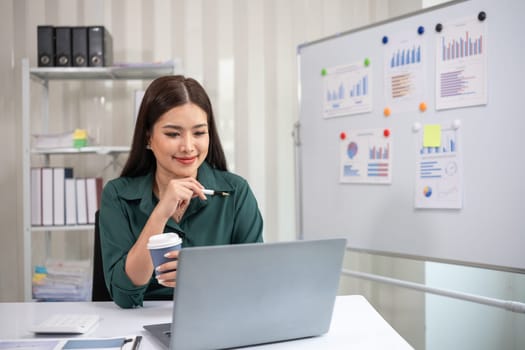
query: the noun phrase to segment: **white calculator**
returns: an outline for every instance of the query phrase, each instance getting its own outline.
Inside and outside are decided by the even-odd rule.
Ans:
[[[60,334],[80,334],[85,333],[95,326],[100,319],[100,316],[95,314],[55,314],[42,322],[33,326],[31,329],[32,332],[37,333]]]

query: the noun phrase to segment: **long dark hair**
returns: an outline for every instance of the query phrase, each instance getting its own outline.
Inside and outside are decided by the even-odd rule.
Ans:
[[[127,161],[120,176],[134,177],[141,176],[156,170],[156,160],[152,152],[146,148],[153,126],[162,115],[171,109],[188,103],[192,103],[198,106],[206,113],[207,117],[209,140],[209,147],[206,161],[214,168],[221,170],[227,170],[227,163],[217,130],[210,100],[205,90],[196,80],[179,75],[160,77],[154,80],[146,90],[140,107],[135,127],[131,150]]]

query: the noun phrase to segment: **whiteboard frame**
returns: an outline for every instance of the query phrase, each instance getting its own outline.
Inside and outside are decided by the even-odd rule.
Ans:
[[[302,166],[303,160],[303,146],[301,138],[302,119],[303,93],[302,88],[303,84],[301,71],[302,59],[301,55],[303,50],[308,47],[336,39],[372,28],[399,21],[416,16],[445,8],[472,1],[473,0],[457,0],[431,7],[414,12],[347,31],[313,41],[301,44],[297,48],[298,80],[298,102],[299,120],[294,127],[295,158],[296,170],[295,168],[297,195],[296,193],[297,205],[297,233],[296,235],[298,239],[307,239],[304,234],[304,198],[302,193],[303,183],[303,170]],[[421,254],[410,254],[366,248],[353,247],[349,246],[346,250],[370,254],[417,260],[428,261],[496,270],[524,274],[525,268],[478,262],[470,261],[462,259],[457,259],[443,258]]]

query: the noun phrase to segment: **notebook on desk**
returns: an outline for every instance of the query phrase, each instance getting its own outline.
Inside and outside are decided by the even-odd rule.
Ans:
[[[326,333],[329,328],[340,276],[346,240],[342,239],[318,240],[185,248],[180,253],[171,323],[143,326],[168,349],[207,349],[228,348],[267,343],[316,336]]]

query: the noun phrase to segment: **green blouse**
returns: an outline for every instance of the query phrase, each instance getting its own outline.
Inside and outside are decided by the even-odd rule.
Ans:
[[[116,304],[124,308],[142,306],[143,298],[154,299],[172,295],[173,289],[158,284],[153,273],[149,283],[142,286],[134,285],[125,272],[125,264],[128,252],[135,243],[158,200],[154,195],[152,189],[154,173],[138,177],[122,177],[109,181],[104,188],[101,200],[99,227],[105,280],[110,294]],[[176,223],[171,217],[168,221],[163,232],[176,232],[183,237],[183,247],[262,242],[263,221],[255,198],[246,180],[235,174],[214,169],[205,162],[199,169],[197,179],[205,188],[229,192],[231,196],[207,196],[207,201],[197,197],[192,199],[180,223]]]

